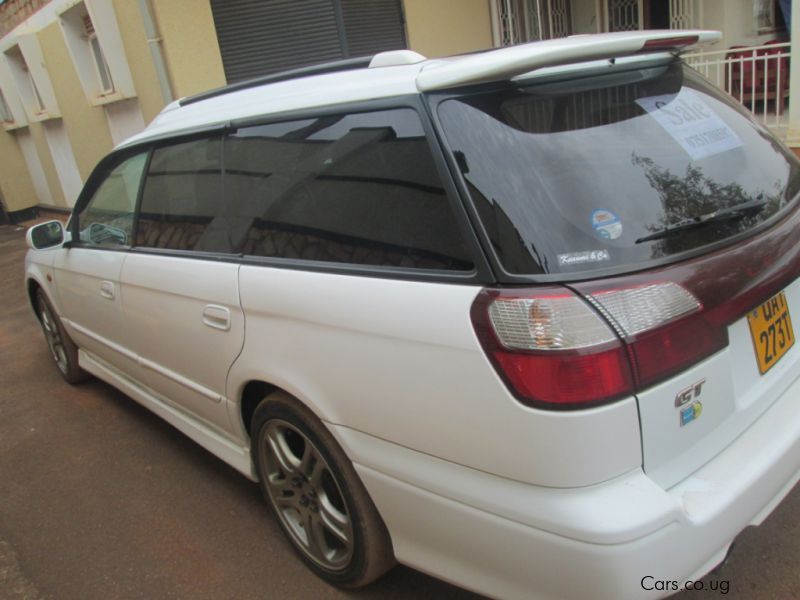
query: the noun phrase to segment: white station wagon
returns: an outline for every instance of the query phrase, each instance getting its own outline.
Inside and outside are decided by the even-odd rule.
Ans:
[[[184,99],[168,106],[148,128],[103,159],[85,185],[66,229],[54,221],[29,230],[26,287],[58,368],[70,383],[92,374],[117,387],[260,485],[275,517],[298,554],[318,576],[343,587],[367,584],[400,562],[477,592],[504,598],[621,598],[664,595],[687,585],[721,563],[738,532],[765,519],[800,477],[800,356],[791,316],[800,317],[800,166],[793,155],[740,106],[682,63],[677,54],[687,47],[720,39],[715,31],[669,31],[577,36],[434,61],[404,50],[282,73]]]

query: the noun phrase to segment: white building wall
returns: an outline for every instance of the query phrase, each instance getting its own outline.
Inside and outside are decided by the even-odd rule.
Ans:
[[[597,0],[571,0],[572,34],[581,34],[596,33],[602,30],[601,15],[597,14],[598,3]]]
[[[19,129],[14,134],[16,137],[28,168],[37,198],[40,203],[52,205],[54,202],[52,194],[31,134],[27,129]]]
[[[68,206],[72,207],[77,199],[83,185],[66,129],[62,121],[57,118],[43,123],[44,133],[64,196]]]
[[[144,130],[145,124],[142,112],[136,99],[127,99],[129,100],[119,101],[105,105],[104,108],[113,142],[114,146],[118,145],[128,138]]]

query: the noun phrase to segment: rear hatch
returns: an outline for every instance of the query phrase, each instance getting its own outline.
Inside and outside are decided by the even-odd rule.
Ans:
[[[800,256],[800,220],[796,200],[800,185],[797,159],[740,106],[672,56],[651,56],[570,68],[557,73],[430,96],[432,111],[471,201],[470,209],[502,285],[478,299],[472,318],[485,349],[517,398],[539,408],[577,410],[636,394],[639,408],[645,472],[665,488],[677,483],[721,451],[766,410],[800,373],[800,354],[791,317],[800,322]],[[559,380],[584,377],[578,388],[603,387],[602,392],[558,392]],[[609,329],[609,336],[587,321],[586,308]],[[508,353],[525,352],[527,363],[508,361]],[[529,362],[554,351],[558,362]],[[544,368],[553,384],[539,385]]]

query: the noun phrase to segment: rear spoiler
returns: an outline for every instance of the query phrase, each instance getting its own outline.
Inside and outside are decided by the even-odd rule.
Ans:
[[[656,52],[682,52],[694,46],[711,44],[721,39],[720,31],[702,30],[654,30],[650,31],[622,32],[573,36],[508,47],[486,52],[436,61],[424,66],[418,74],[416,80],[418,90],[422,92],[437,90],[472,84],[511,79],[516,76],[546,67]]]

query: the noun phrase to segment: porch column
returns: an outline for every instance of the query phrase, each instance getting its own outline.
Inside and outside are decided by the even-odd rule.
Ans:
[[[800,56],[800,0],[792,0],[791,23],[790,27],[791,41],[791,55],[795,63],[791,65],[789,87],[790,94],[789,101],[789,121],[786,141],[787,145],[793,148],[800,148],[800,65],[798,60]]]

